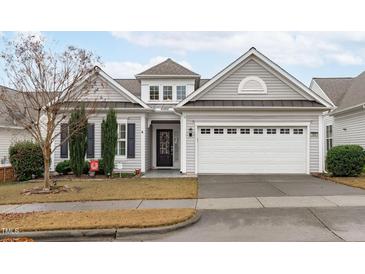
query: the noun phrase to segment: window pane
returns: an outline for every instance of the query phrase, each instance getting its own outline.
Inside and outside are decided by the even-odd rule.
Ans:
[[[250,134],[250,129],[246,128],[247,129],[243,128],[240,130],[241,134]]]
[[[150,86],[150,100],[159,100],[159,87],[157,86]]]
[[[224,132],[223,128],[215,128],[214,130],[214,134],[223,134]]]
[[[182,100],[186,98],[186,87],[184,86],[177,86],[177,100]]]
[[[163,89],[163,100],[172,100],[172,86],[164,86]]]
[[[126,137],[126,125],[124,124],[119,124],[119,138],[117,139],[125,139]]]
[[[126,152],[125,154],[125,145],[126,145],[125,141],[119,141],[118,144],[118,153],[119,151],[118,155],[123,156],[125,156]]]

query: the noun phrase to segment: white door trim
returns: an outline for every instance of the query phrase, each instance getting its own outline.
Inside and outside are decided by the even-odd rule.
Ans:
[[[307,133],[306,164],[306,174],[310,174],[310,122],[254,122],[200,122],[196,122],[194,130],[195,138],[195,174],[198,174],[198,127],[207,126],[222,126],[226,127],[233,126],[278,126],[282,126],[307,127]]]

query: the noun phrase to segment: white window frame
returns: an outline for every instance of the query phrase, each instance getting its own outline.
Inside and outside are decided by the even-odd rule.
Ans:
[[[237,128],[227,128],[227,134],[232,135],[237,134]]]
[[[176,100],[179,101],[184,100],[186,97],[186,86],[184,85],[177,85],[176,88]],[[179,92],[183,92],[184,94],[183,98],[182,95],[179,99]],[[181,90],[178,89],[183,89]]]
[[[160,101],[160,87],[157,85],[150,85],[149,88],[149,101]],[[155,99],[151,99],[151,89],[153,88],[157,88],[157,97],[159,98]]]
[[[128,148],[127,144],[128,128],[127,123],[128,125],[127,120],[119,120],[117,121],[118,125],[118,129],[117,127],[118,132],[117,145],[116,149],[116,153],[115,157],[119,159],[123,159],[127,158],[127,148]],[[120,141],[124,141],[125,143],[125,155],[121,155],[119,154],[120,148]],[[120,126],[123,125],[125,126],[125,138],[120,138]]]
[[[240,83],[238,87],[238,93],[241,94],[267,94],[267,87],[264,81],[260,78],[256,76],[250,76],[245,78],[244,78]],[[247,82],[249,82],[250,81],[255,81],[259,83],[262,88],[263,89],[246,89],[244,88]]]
[[[172,101],[173,99],[173,86],[169,85],[165,85],[163,86],[162,99],[164,101]],[[166,92],[170,92],[171,91],[171,98],[169,99],[165,99],[165,88],[167,89],[169,88],[170,90],[166,90]]]

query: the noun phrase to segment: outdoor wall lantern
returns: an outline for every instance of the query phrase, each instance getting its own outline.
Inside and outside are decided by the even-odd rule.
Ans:
[[[193,135],[193,129],[191,128],[189,128],[189,137],[192,137]]]

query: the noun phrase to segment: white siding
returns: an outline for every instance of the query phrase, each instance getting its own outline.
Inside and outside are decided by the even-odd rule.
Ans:
[[[149,103],[151,103],[150,101],[149,94],[149,86],[159,86],[159,99],[160,99],[159,103],[164,102],[163,99],[163,86],[172,86],[173,100],[171,101],[165,101],[169,103],[169,104],[174,103],[178,103],[178,101],[176,97],[176,86],[186,86],[186,96],[187,96],[194,91],[195,87],[195,80],[193,79],[150,79],[146,80],[145,79],[141,80],[141,98],[144,102]],[[157,101],[152,101],[152,104],[153,103]]]
[[[334,140],[333,138],[334,145],[352,144],[356,144],[360,145],[365,148],[365,110],[360,110],[353,113],[334,117],[334,124],[333,128],[334,132]]]
[[[189,129],[192,128],[195,132],[195,123],[200,122],[251,122],[276,122],[280,123],[287,122],[310,122],[310,132],[318,132],[318,118],[321,113],[300,111],[278,111],[274,112],[266,111],[260,111],[252,112],[246,111],[248,112],[228,112],[204,113],[194,112],[186,113],[187,120],[186,133],[186,159],[187,173],[195,173],[195,136],[196,132],[193,133],[193,137],[189,137]],[[309,141],[310,147],[309,164],[310,172],[318,172],[319,168],[319,146],[318,137],[313,137],[311,136]]]
[[[115,162],[122,162],[123,166],[123,171],[133,171],[137,168],[141,168],[141,117],[135,114],[127,114],[117,113],[117,119],[121,120],[126,119],[128,123],[136,123],[135,157],[136,158],[130,158],[118,159],[116,156]],[[101,159],[101,125],[102,121],[106,116],[106,114],[97,114],[89,119],[89,123],[95,123],[95,159]],[[60,141],[60,135],[55,140],[55,146],[59,146],[55,149],[54,156],[55,166],[60,162],[66,159],[60,157],[60,149],[59,145]],[[59,131],[59,128],[56,130]]]
[[[0,128],[0,160],[4,159],[5,156],[7,160],[7,162],[9,161],[9,157],[8,150],[10,146],[11,145],[17,142],[17,141],[30,140],[32,139],[30,135],[24,130],[20,129],[16,129]]]
[[[246,63],[214,86],[208,89],[209,90],[198,99],[203,100],[280,100],[294,100],[298,99],[301,100],[305,99],[304,97],[277,77],[262,65],[258,63],[255,59],[252,59]],[[248,76],[256,76],[262,79],[265,83],[267,87],[267,94],[238,94],[238,88],[241,81]]]

